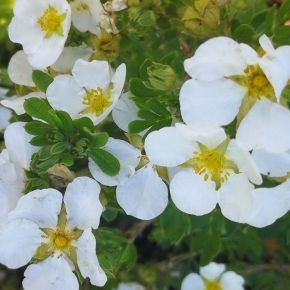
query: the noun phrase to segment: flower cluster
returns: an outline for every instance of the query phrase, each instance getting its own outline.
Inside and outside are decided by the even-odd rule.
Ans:
[[[22,45],[22,49],[13,55],[8,66],[8,74],[18,90],[0,90],[0,130],[4,131],[5,146],[0,155],[0,263],[12,269],[28,266],[24,273],[23,286],[25,290],[45,289],[50,290],[64,289],[77,290],[84,279],[88,278],[91,284],[100,287],[105,285],[108,274],[97,258],[96,237],[103,212],[110,208],[111,192],[118,211],[142,220],[151,220],[161,215],[172,201],[179,211],[196,216],[206,215],[219,208],[223,216],[236,223],[244,223],[258,228],[270,225],[290,210],[290,111],[282,94],[290,79],[290,46],[274,47],[266,34],[259,38],[260,49],[255,50],[248,45],[224,36],[209,39],[199,46],[192,57],[184,60],[184,69],[187,74],[185,83],[177,77],[177,73],[169,66],[149,61],[141,66],[141,74],[148,76],[147,81],[138,82],[138,78],[133,78],[135,67],[122,61],[111,62],[100,57],[93,42],[119,33],[116,23],[117,12],[127,8],[127,1],[113,0],[103,4],[98,0],[16,0],[12,19],[8,30],[11,41]],[[182,281],[181,290],[199,289],[214,290],[243,289],[244,279],[233,272],[226,272],[223,264],[210,263],[200,269],[200,275],[191,273]],[[149,102],[141,101],[134,91],[136,87],[145,89],[140,94],[159,92]],[[120,283],[117,289],[146,289],[137,283]],[[160,97],[164,97],[165,107],[158,106],[163,102]],[[267,180],[272,180],[271,186],[267,186]],[[77,36],[82,40],[75,45]],[[108,124],[114,128],[107,129]]]

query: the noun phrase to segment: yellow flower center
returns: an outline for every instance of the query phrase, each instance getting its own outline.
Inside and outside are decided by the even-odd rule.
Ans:
[[[76,252],[75,243],[79,238],[82,235],[83,231],[78,229],[71,229],[67,228],[67,217],[66,212],[63,207],[58,218],[58,223],[56,228],[43,228],[41,229],[44,235],[45,240],[38,248],[34,256],[34,258],[41,261],[54,254],[55,253],[60,253],[66,256],[77,266],[76,256]]]
[[[110,106],[112,102],[111,101],[111,96],[109,92],[109,91],[104,92],[101,88],[96,88],[98,89],[90,89],[85,95],[82,103],[88,107],[82,112],[88,113],[92,113],[98,115],[99,115],[104,112],[104,110]]]
[[[238,170],[235,164],[225,156],[225,154],[228,144],[228,139],[222,143],[214,149],[210,149],[203,145],[199,143],[200,150],[199,152],[195,152],[192,158],[182,165],[184,167],[190,167],[194,169],[195,173],[202,175],[205,181],[209,179],[215,182],[217,190],[221,185],[222,183],[226,181],[232,172],[236,172]]]
[[[67,13],[63,13],[63,14],[60,13],[52,6],[50,4],[43,14],[38,20],[37,22],[40,26],[42,31],[45,32],[45,38],[48,38],[55,34],[60,36],[63,35],[63,21],[65,20]]]
[[[247,88],[247,97],[256,99],[260,99],[263,97],[265,97],[272,100],[275,100],[275,96],[273,87],[272,86],[263,71],[260,67],[259,65],[250,65],[244,70],[245,74],[246,75],[240,76],[233,76],[229,78],[231,79],[243,86]]]
[[[205,290],[222,290],[221,286],[220,285],[217,281],[206,281],[205,284]]]
[[[60,249],[64,248],[68,245],[69,241],[69,240],[65,233],[57,233],[55,236],[54,241],[53,239],[53,244],[56,249]]]

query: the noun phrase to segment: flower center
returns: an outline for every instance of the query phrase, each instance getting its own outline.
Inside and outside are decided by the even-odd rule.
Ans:
[[[62,249],[66,247],[68,245],[69,241],[68,237],[63,233],[57,233],[55,236],[55,237],[53,241],[54,247],[57,249]]]
[[[205,290],[222,290],[222,289],[219,283],[215,281],[206,281],[205,284]]]
[[[98,115],[100,115],[105,109],[111,105],[111,96],[109,92],[110,91],[105,92],[100,88],[96,88],[98,89],[90,89],[84,97],[83,102],[83,104],[87,106],[87,108],[82,112],[88,113],[92,113]]]
[[[248,97],[256,99],[260,99],[263,97],[265,97],[272,100],[275,100],[275,96],[273,87],[272,86],[263,71],[260,67],[259,65],[250,65],[244,70],[245,74],[246,75],[240,76],[235,76],[229,77],[233,80],[239,84],[247,88],[247,97]]]
[[[41,229],[44,235],[43,237],[44,239],[43,243],[39,246],[34,256],[34,258],[41,261],[52,255],[56,253],[59,254],[65,255],[77,266],[76,257],[76,250],[74,242],[78,240],[81,235],[82,235],[83,231],[78,229],[69,229],[67,226],[67,218],[66,211],[63,207],[58,217],[58,223],[56,228],[43,228]]]
[[[65,19],[67,14],[65,13],[61,14],[52,6],[50,4],[43,14],[38,20],[37,22],[40,26],[42,31],[45,32],[45,38],[48,38],[55,34],[60,36],[63,35],[63,22]]]
[[[199,144],[200,150],[199,152],[194,152],[194,156],[181,166],[186,167],[190,167],[194,169],[195,173],[202,175],[205,181],[209,179],[215,182],[217,190],[221,185],[221,184],[227,180],[231,173],[238,171],[236,165],[230,160],[226,158],[225,154],[228,144],[228,139],[214,149],[210,149],[203,145],[204,144]]]

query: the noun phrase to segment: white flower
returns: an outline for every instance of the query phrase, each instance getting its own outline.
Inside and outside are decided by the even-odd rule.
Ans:
[[[159,176],[154,166],[150,163],[136,171],[134,175],[116,187],[116,194],[117,200],[119,204],[124,210],[127,214],[143,220],[149,220],[154,218],[161,214],[165,209],[168,203],[168,190],[166,185]]]
[[[82,60],[77,60],[72,71],[72,75],[61,75],[57,76],[47,89],[47,98],[50,104],[54,109],[68,112],[73,118],[77,118],[85,116],[89,117],[95,125],[99,123],[107,117],[114,107],[120,96],[124,85],[126,73],[126,68],[124,64],[120,65],[115,72],[111,68],[108,62],[104,61],[95,61],[89,62]]]
[[[24,104],[25,101],[30,98],[34,97],[41,98],[45,98],[45,94],[41,92],[33,92],[24,96],[18,97],[11,97],[7,98],[4,100],[0,101],[1,105],[2,105],[7,108],[12,109],[17,115],[21,115],[25,113]]]
[[[197,132],[184,125],[176,124],[176,127],[169,127],[150,133],[145,140],[145,150],[149,158],[154,164],[171,167],[179,166],[179,170],[175,174],[170,183],[170,189],[172,200],[179,209],[189,214],[202,215],[210,212],[219,204],[223,215],[232,221],[249,224],[260,227],[270,224],[283,215],[289,210],[290,196],[290,181],[282,185],[269,189],[261,188],[255,189],[253,184],[262,184],[262,179],[251,156],[248,151],[244,150],[236,140],[228,140],[222,128],[205,133]],[[275,210],[268,210],[272,204]]]
[[[120,98],[114,108],[112,112],[112,116],[113,120],[119,128],[125,132],[128,132],[129,130],[128,126],[130,122],[135,121],[133,120],[138,120],[139,118],[137,114],[138,112],[138,108],[134,102],[131,98],[131,94],[132,93],[129,92],[122,94]]]
[[[145,290],[145,287],[139,284],[140,283],[130,282],[125,283],[121,282],[123,283],[119,283],[118,287],[114,290]]]
[[[9,26],[8,30],[10,39],[14,42],[22,44],[25,54],[27,54],[28,60],[31,65],[36,68],[42,69],[47,67],[55,62],[62,52],[70,28],[71,18],[71,10],[69,5],[66,0],[49,0],[45,1],[33,0],[16,0],[14,7],[14,16]]]
[[[36,87],[32,79],[32,73],[34,69],[30,64],[28,61],[27,55],[25,54],[23,50],[18,50],[12,57],[8,65],[8,74],[10,79],[16,84],[32,87]]]
[[[11,80],[16,84],[32,87],[35,87],[32,77],[33,70],[37,69],[28,63],[28,58],[22,49],[14,54],[10,60],[8,67],[8,74]],[[59,73],[71,73],[74,63],[79,59],[88,60],[92,54],[93,50],[91,48],[84,46],[80,46],[76,47],[65,47],[55,63],[50,66],[55,71]]]
[[[72,10],[72,23],[79,31],[84,32],[88,31],[94,34],[99,35],[101,32],[101,21],[102,17],[106,15],[105,11],[100,0],[75,0],[70,3]]]
[[[126,9],[128,7],[126,2],[128,1],[120,0],[109,0],[111,1],[107,1],[104,5],[105,10],[108,11],[112,12],[115,11],[120,11]]]
[[[22,194],[25,184],[25,174],[24,170],[29,170],[30,163],[32,155],[36,152],[37,149],[29,143],[31,136],[25,132],[24,123],[14,123],[8,126],[4,133],[4,137],[6,149],[3,150],[0,155],[0,198],[1,202],[0,213],[0,222],[2,222],[6,219],[9,212],[14,209],[18,200]]]
[[[168,201],[168,191],[166,185],[158,175],[152,165],[149,163],[145,166],[135,171],[142,157],[140,151],[125,141],[110,138],[104,148],[104,149],[114,155],[119,161],[121,166],[120,171],[116,176],[110,176],[104,173],[92,159],[89,159],[89,169],[93,177],[102,184],[109,186],[117,186],[116,193],[117,201],[127,214],[144,220],[148,220],[154,218],[163,212],[167,205]]]
[[[186,276],[183,281],[181,286],[181,290],[244,290],[244,278],[232,271],[225,271],[225,264],[219,264],[212,262],[206,266],[200,268],[200,275],[196,274],[197,273],[192,273]]]
[[[242,121],[237,131],[236,137],[247,150],[258,149],[264,149],[270,152],[280,153],[290,149],[290,137],[289,133],[290,125],[290,115],[289,110],[277,104],[275,104],[268,100],[264,99],[256,102],[256,103]]]
[[[78,59],[82,59],[86,61],[88,61],[94,51],[91,48],[84,45],[80,46],[74,47],[65,47],[62,53],[55,63],[50,67],[55,71],[59,73],[71,73],[72,70],[75,63]]]
[[[39,263],[30,265],[26,270],[23,285],[25,290],[47,289],[52,290],[60,289],[75,290],[79,289],[76,277],[71,272],[77,267],[84,278],[88,277],[93,285],[102,286],[106,283],[107,278],[98,261],[96,254],[96,242],[92,230],[98,228],[102,211],[102,206],[99,199],[100,187],[96,181],[87,177],[79,177],[68,185],[64,196],[58,191],[54,189],[35,190],[20,198],[16,208],[9,215],[9,220],[0,230],[0,262],[10,268],[14,269],[26,265],[32,258]]]
[[[0,105],[0,131],[4,130],[9,125],[12,114],[11,110],[8,109]],[[7,90],[3,88],[0,87],[0,102],[1,104],[1,100],[5,100],[7,98],[6,96]]]
[[[263,56],[259,56],[252,48],[245,44],[240,44],[229,38],[225,37],[218,37],[208,40],[199,47],[192,58],[185,60],[184,66],[186,71],[192,79],[186,81],[181,90],[180,95],[180,104],[182,117],[186,124],[196,127],[218,127],[229,124],[238,115],[240,120],[254,104],[258,100],[266,98],[274,102],[279,102],[281,93],[290,78],[290,58],[288,57],[290,53],[290,46],[283,46],[275,50],[267,37],[265,35],[260,38],[260,44],[263,49]]]

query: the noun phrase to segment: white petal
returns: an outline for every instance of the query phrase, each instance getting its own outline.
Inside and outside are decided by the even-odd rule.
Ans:
[[[76,47],[65,47],[62,53],[55,63],[50,67],[57,72],[64,73],[69,73],[71,72],[75,62],[79,59],[84,59],[82,60],[88,61],[93,52],[93,50],[89,47],[83,46],[80,46]]]
[[[243,288],[244,282],[245,282],[243,277],[239,275],[232,271],[226,271],[222,276],[220,282],[221,285],[223,290],[244,290],[244,286]]]
[[[104,286],[107,280],[106,274],[101,267],[98,261],[96,254],[96,241],[94,236],[91,231],[87,228],[77,242],[77,262],[81,273],[84,278],[89,278],[92,285],[100,287]]]
[[[145,141],[145,150],[148,157],[152,163],[157,165],[170,167],[177,166],[185,162],[190,159],[195,148],[193,142],[188,139],[175,127],[165,127],[159,130],[149,133]]]
[[[187,59],[184,63],[185,71],[193,78],[206,81],[210,81],[219,79],[224,76],[227,76],[243,74],[243,71],[246,66],[246,62],[242,57],[241,50],[239,44],[233,40],[227,37],[216,37],[210,39],[199,46],[195,53],[194,57]]]
[[[253,204],[253,198],[252,193],[255,187],[248,181],[248,177],[244,174],[232,174],[229,178],[221,187],[219,191],[220,198],[219,203],[222,213],[225,217],[235,222],[245,223],[252,210]]]
[[[277,219],[281,217],[289,211],[290,207],[290,180],[289,180],[273,188],[259,188],[253,191],[253,197],[254,201],[252,210],[251,214],[247,220],[247,223],[253,226],[258,227],[264,227],[274,223]]]
[[[135,169],[138,165],[140,161],[141,156],[141,152],[137,149],[127,142],[119,139],[110,138],[106,144],[103,149],[114,155],[118,159],[120,163],[120,170],[118,174],[114,176],[110,176],[104,173],[94,161],[89,157],[89,169],[93,177],[102,184],[109,186],[115,186],[127,180],[131,176],[135,173]]]
[[[76,0],[71,3],[72,9],[72,21],[74,25],[79,31],[84,32],[89,31],[94,34],[98,35],[101,31],[100,28],[100,17],[103,12],[104,14],[104,10],[102,5],[100,1],[90,0]],[[86,4],[85,8],[83,8],[79,9],[82,4]]]
[[[49,38],[44,38],[40,46],[34,53],[30,54],[27,55],[29,63],[34,67],[39,69],[43,69],[55,63],[61,54],[64,48],[65,42],[67,35],[68,30],[66,28],[66,34],[63,34],[66,36],[62,36],[54,35]]]
[[[35,53],[40,47],[42,43],[43,39],[43,34],[38,24],[34,20],[30,18],[24,17],[24,15],[20,15],[22,16],[17,16],[13,17],[11,22],[8,28],[8,31],[10,40],[16,43],[21,43],[23,47],[24,52],[27,54]]]
[[[35,253],[42,240],[42,232],[35,223],[27,220],[18,219],[9,222],[3,225],[0,229],[0,263],[3,264],[9,268],[14,269],[19,268],[27,264],[31,259]]]
[[[246,150],[259,149],[264,149],[275,153],[286,151],[290,148],[290,136],[289,132],[290,124],[290,111],[283,107],[268,100],[264,99],[257,102],[242,121],[237,131],[236,138]]]
[[[208,82],[197,81],[192,79],[185,82],[180,91],[180,107],[183,120],[189,125],[196,127],[219,127],[228,124],[233,121],[238,113],[242,99],[245,95],[245,89],[239,85],[230,80],[226,79]]]
[[[216,206],[218,198],[217,193],[215,189],[215,184],[212,180],[204,181],[202,176],[195,174],[193,170],[185,170],[181,172],[176,174],[172,180],[170,184],[170,190],[172,199],[176,206],[182,211],[189,214],[199,215],[203,215],[208,213],[212,211]]]
[[[32,74],[33,70],[32,66],[28,63],[27,57],[23,50],[20,50],[14,54],[10,60],[8,67],[8,73],[9,77],[13,82],[17,84],[22,85],[33,87],[35,87],[35,85],[32,79]]]
[[[289,58],[290,50],[290,46],[282,46],[276,50],[276,51],[269,55],[267,54],[261,58],[259,64],[262,69],[270,82],[274,89],[277,100],[279,101],[281,94],[283,90],[286,86],[290,77],[290,68],[289,70],[290,62]]]
[[[221,275],[225,270],[225,266],[224,264],[220,264],[213,262],[212,262],[205,266],[200,268],[200,272],[201,276],[205,278],[207,280],[212,281],[210,280],[215,280],[221,276]]]
[[[251,182],[255,184],[261,184],[262,182],[262,178],[252,157],[249,152],[243,149],[240,145],[237,140],[231,140],[229,144],[226,152],[226,156],[238,166],[239,170],[239,172],[244,173],[245,173]]]
[[[67,112],[74,117],[78,116],[78,113],[87,107],[83,104],[83,98],[85,94],[85,90],[78,85],[73,77],[69,75],[61,75],[56,77],[55,77],[54,81],[50,84],[46,92],[48,101],[53,108],[57,110],[62,110]]]
[[[0,130],[6,129],[10,123],[10,119],[12,115],[12,111],[8,109],[1,106],[0,107]]]
[[[62,35],[53,35],[49,37],[45,37],[45,34],[41,31],[43,38],[38,48],[33,51],[27,52],[24,47],[24,51],[28,54],[28,60],[31,65],[36,68],[42,69],[47,67],[55,63],[58,58],[61,54],[64,48],[65,42],[67,38],[70,29],[71,21],[71,9],[69,5],[66,0],[54,1],[56,0],[51,0],[46,4],[53,6],[58,12],[62,14],[66,13],[66,16],[62,23]],[[40,26],[36,23],[39,28],[40,30]]]
[[[275,54],[275,49],[272,43],[271,44],[271,40],[264,34],[259,38],[259,43],[262,48],[268,55],[272,55]]]
[[[165,209],[167,205],[168,201],[168,190],[166,185],[150,165],[141,169],[137,171],[135,175],[134,175],[125,182],[117,186],[116,193],[117,200],[119,204],[124,210],[127,214],[143,220],[149,220],[154,218],[161,214]]]
[[[96,60],[89,62],[80,59],[76,61],[72,71],[73,76],[79,85],[88,89],[94,89],[98,88],[106,89],[109,84],[111,80],[112,74],[112,70],[109,63],[106,61],[96,61]]]
[[[24,273],[25,277],[23,281],[23,286],[24,290],[79,290],[79,286],[78,281],[67,261],[61,256],[59,257],[50,257],[41,262],[29,266]]]
[[[100,202],[99,196],[101,189],[98,183],[94,180],[88,177],[78,177],[72,182],[68,185],[64,197],[64,201],[66,208],[68,220],[68,226],[72,229],[76,228],[81,229],[85,229],[91,227],[95,229],[98,228],[103,208]]]
[[[50,188],[50,189],[35,190],[27,194],[20,198],[16,207],[9,215],[9,219],[16,219],[21,218],[26,219],[32,221],[37,224],[41,228],[53,228],[57,225],[58,215],[60,213],[62,202],[62,195],[59,191]]]
[[[17,115],[21,115],[25,113],[24,106],[23,107],[25,100],[26,100],[33,97],[44,98],[45,98],[45,94],[41,92],[32,92],[27,95],[19,97],[13,98],[6,98],[6,99],[1,101],[0,103],[4,106],[13,110]]]
[[[122,130],[126,132],[128,132],[128,127],[129,123],[135,120],[138,120],[139,118],[137,115],[138,111],[138,107],[136,105],[133,100],[130,99],[130,95],[129,91],[128,93],[122,94],[120,98],[116,104],[112,112],[112,117],[117,126]]]
[[[22,176],[19,176],[17,169],[14,164],[7,160],[6,161],[6,157],[7,150],[3,150],[0,155],[0,205],[1,203],[0,212],[0,223],[8,218],[8,213],[16,207],[17,202],[21,195],[25,185]]]
[[[120,282],[116,290],[145,290],[145,287],[139,284],[134,282],[124,283],[122,282],[121,284]]]
[[[4,133],[5,144],[10,156],[11,161],[20,168],[29,169],[32,155],[38,151],[38,148],[33,146],[29,143],[32,136],[27,133],[24,128],[24,123],[16,122],[17,123],[10,124],[7,128]]]
[[[182,282],[181,289],[182,290],[204,290],[204,283],[202,279],[198,274],[192,273],[188,275],[187,275]]]
[[[256,163],[260,173],[264,175],[267,175],[273,177],[281,177],[286,176],[289,171],[290,173],[290,153],[289,151],[280,153],[274,153],[261,149],[255,149],[257,150],[253,150],[252,155],[255,162]]]

